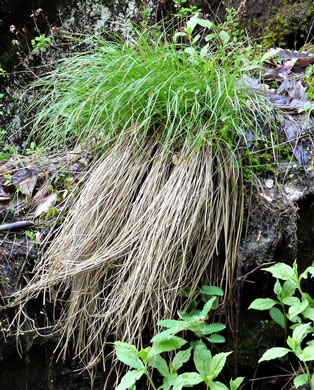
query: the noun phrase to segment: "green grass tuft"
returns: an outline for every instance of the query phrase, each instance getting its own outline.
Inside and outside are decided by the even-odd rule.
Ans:
[[[187,45],[170,41],[165,33],[155,40],[138,32],[134,42],[118,40],[112,43],[96,37],[87,38],[89,50],[61,61],[55,70],[38,81],[32,86],[38,89],[39,94],[32,108],[37,108],[37,114],[34,121],[34,134],[40,137],[42,146],[49,149],[83,140],[95,140],[103,147],[125,134],[142,146],[151,137],[170,151],[181,146],[187,138],[191,140],[191,148],[195,150],[210,143],[218,144],[222,142],[234,148],[247,130],[258,132],[265,121],[267,113],[267,106],[262,99],[243,86],[239,88],[239,83],[246,71],[246,58],[241,53],[241,45],[226,46],[218,40],[213,40],[206,55],[201,51]]]
[[[109,335],[121,340],[141,344],[141,333],[146,326],[166,317],[172,318],[177,308],[175,301],[178,291],[188,285],[211,284],[225,288],[226,297],[232,299],[233,282],[237,274],[237,262],[242,234],[244,202],[242,159],[242,147],[248,152],[244,134],[249,131],[252,143],[263,138],[262,129],[268,122],[269,105],[241,82],[248,69],[245,51],[241,44],[232,41],[228,33],[215,28],[206,45],[201,49],[193,43],[191,21],[179,38],[178,43],[168,39],[166,33],[155,40],[138,32],[135,41],[116,40],[110,43],[94,36],[88,39],[88,50],[61,61],[55,71],[33,84],[40,94],[32,107],[37,110],[34,122],[34,132],[46,149],[59,148],[84,140],[95,142],[105,152],[91,169],[89,177],[56,236],[36,269],[33,279],[21,292],[17,300],[22,318],[24,305],[42,291],[54,297],[54,304],[60,296],[66,303],[55,326],[61,332],[64,353],[73,341],[75,354],[90,368],[103,355]],[[201,20],[201,27],[210,25],[209,21]]]

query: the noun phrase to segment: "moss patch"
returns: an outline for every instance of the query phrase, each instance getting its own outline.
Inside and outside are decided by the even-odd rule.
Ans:
[[[314,17],[314,6],[312,0],[296,1],[296,2],[289,0],[263,1],[258,0],[253,2],[249,1],[247,5],[247,27],[252,34],[256,37],[263,37],[263,43],[264,49],[280,46],[298,49],[304,45],[308,34],[311,34],[310,28]]]

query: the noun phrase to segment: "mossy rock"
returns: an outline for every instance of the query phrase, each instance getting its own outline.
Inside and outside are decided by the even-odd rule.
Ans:
[[[250,0],[247,3],[243,21],[247,28],[256,38],[263,37],[262,41],[264,49],[280,46],[298,49],[304,45],[314,34],[311,30],[311,26],[314,18],[314,5],[312,0],[290,1],[292,0],[276,0],[272,2],[261,0],[254,1]]]

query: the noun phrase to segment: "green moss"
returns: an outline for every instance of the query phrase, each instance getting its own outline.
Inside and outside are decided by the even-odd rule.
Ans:
[[[17,51],[16,46],[12,45],[8,48],[8,50],[3,53],[0,57],[0,63],[2,67],[6,68],[10,66],[15,60],[17,53]]]
[[[302,40],[307,34],[308,27],[311,23],[314,16],[314,7],[313,2],[308,0],[295,2],[292,2],[288,0],[281,0],[274,5],[272,10],[265,14],[260,18],[252,18],[248,20],[249,30],[256,36],[264,36],[263,45],[264,50],[277,46],[286,47],[288,46],[289,41],[294,40],[294,42]]]
[[[314,65],[311,65],[306,68],[304,80],[306,85],[308,86],[307,93],[308,99],[310,100],[314,100]]]
[[[279,172],[277,168],[278,163],[282,163],[293,160],[294,156],[290,145],[286,143],[282,144],[279,143],[279,140],[276,140],[277,144],[271,149],[268,149],[262,152],[255,151],[254,153],[248,152],[244,153],[242,162],[244,179],[244,183],[251,183],[254,175],[260,176],[265,175],[269,176],[269,174],[276,176],[278,176]]]

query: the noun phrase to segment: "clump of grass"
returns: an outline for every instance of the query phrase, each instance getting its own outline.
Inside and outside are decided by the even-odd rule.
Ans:
[[[261,113],[265,112],[265,105],[248,91],[237,86],[245,71],[244,66],[245,60],[239,53],[239,47],[217,47],[217,43],[208,48],[206,56],[188,45],[170,42],[164,34],[156,41],[138,32],[135,42],[120,41],[108,42],[92,36],[86,41],[90,46],[90,50],[61,61],[54,71],[34,84],[34,88],[38,87],[39,94],[34,104],[38,112],[34,122],[34,132],[42,141],[45,147],[50,146],[51,148],[80,140],[96,140],[101,142],[102,147],[126,133],[131,141],[146,142],[147,137],[153,138],[171,151],[175,147],[181,147],[188,137],[191,141],[191,146],[194,150],[213,141],[218,144],[222,141],[234,147],[245,130],[260,129]],[[188,49],[193,49],[192,55]]]
[[[54,301],[61,297],[67,301],[56,327],[61,330],[64,351],[72,341],[76,354],[91,367],[103,353],[108,334],[120,340],[141,343],[141,332],[147,323],[155,323],[162,318],[173,315],[177,291],[189,285],[195,286],[200,282],[223,286],[227,292],[231,292],[236,269],[243,219],[243,185],[241,163],[241,148],[246,148],[245,131],[255,132],[256,139],[262,137],[261,126],[268,112],[266,103],[239,84],[245,70],[245,58],[241,58],[241,45],[227,44],[226,34],[217,33],[204,52],[198,49],[191,40],[187,45],[167,40],[166,34],[155,40],[139,32],[134,42],[117,41],[108,42],[92,36],[89,49],[59,63],[55,71],[38,81],[35,87],[40,87],[40,94],[34,105],[38,112],[34,122],[34,130],[47,148],[59,147],[68,143],[89,140],[101,146],[102,156],[91,170],[90,177],[52,244],[35,271],[35,276],[17,299],[21,304],[43,292],[49,292]]]

